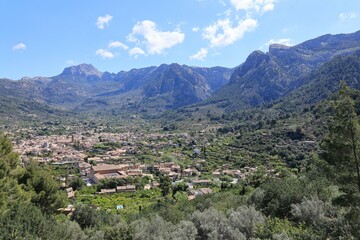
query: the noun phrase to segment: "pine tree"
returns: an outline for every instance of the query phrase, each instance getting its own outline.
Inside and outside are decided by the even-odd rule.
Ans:
[[[344,82],[342,82],[337,101],[334,104],[335,115],[332,122],[329,127],[329,134],[323,141],[322,147],[325,151],[324,155],[325,159],[333,169],[333,177],[341,186],[343,191],[349,196],[356,192],[360,193],[360,161],[359,157],[360,151],[360,133],[359,118],[355,111],[355,102],[351,96],[351,91]]]

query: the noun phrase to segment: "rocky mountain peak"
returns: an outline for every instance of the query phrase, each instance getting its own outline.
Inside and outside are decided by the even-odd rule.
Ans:
[[[73,66],[65,68],[63,72],[62,72],[60,76],[94,76],[101,77],[102,75],[102,73],[96,69],[93,65],[89,64],[81,64],[79,65]]]
[[[249,71],[253,70],[257,68],[261,65],[267,62],[271,61],[271,57],[267,54],[259,50],[255,51],[253,51],[247,58],[245,62],[241,65],[239,67],[235,72],[235,75],[242,76],[249,72]]]
[[[270,59],[270,57],[265,53],[259,50],[255,51],[253,51],[248,57],[246,61],[252,65],[258,65],[262,63],[264,61],[269,61]]]
[[[273,55],[276,55],[287,50],[291,48],[292,47],[280,44],[274,43],[276,44],[271,44],[269,47],[269,53]]]

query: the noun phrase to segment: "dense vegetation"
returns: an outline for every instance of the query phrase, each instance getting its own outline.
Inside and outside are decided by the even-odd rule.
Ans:
[[[326,103],[329,109],[325,115],[329,117],[329,127],[325,128],[319,149],[305,154],[307,156],[297,160],[297,156],[305,149],[295,148],[299,151],[285,167],[277,153],[267,159],[268,164],[278,165],[285,169],[281,174],[275,177],[268,177],[265,171],[259,171],[246,181],[230,186],[223,186],[215,193],[198,197],[191,201],[181,195],[187,189],[180,185],[171,186],[167,178],[160,179],[160,190],[153,192],[142,191],[122,196],[91,198],[87,198],[86,194],[93,190],[84,187],[80,192],[83,196],[79,198],[72,215],[66,216],[57,212],[58,208],[66,206],[67,201],[65,195],[52,175],[34,162],[19,165],[18,156],[13,152],[11,142],[4,136],[0,135],[0,239],[360,239],[360,186],[359,163],[360,132],[357,99],[358,93],[343,84],[339,93]],[[271,127],[277,129],[280,120],[273,121],[269,118],[262,120],[264,125],[236,127],[240,121],[235,121],[232,130],[220,129],[226,135],[220,143],[211,143],[206,149],[206,157],[210,163],[222,147],[244,146],[242,153],[251,151],[250,144],[247,150],[244,141],[237,134],[241,133],[256,142],[248,133]],[[307,128],[295,129],[279,135],[277,139],[288,139],[294,143],[308,133]],[[114,201],[120,201],[131,206],[133,200],[139,203],[125,212],[117,211],[107,211],[106,203],[112,205]],[[255,164],[257,155],[272,151],[265,148],[257,154],[245,156]],[[73,185],[81,189],[83,185],[75,181]],[[99,209],[95,205],[106,206]],[[291,170],[291,166],[296,167],[295,171]],[[234,154],[227,159],[234,159]],[[295,153],[288,148],[289,153]],[[263,155],[257,159],[264,159]],[[135,209],[141,205],[142,209]]]

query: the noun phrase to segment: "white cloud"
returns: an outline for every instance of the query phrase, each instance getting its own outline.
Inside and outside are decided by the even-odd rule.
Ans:
[[[141,55],[146,55],[146,54],[142,49],[138,47],[135,47],[129,50],[129,54],[130,56],[134,56],[134,58],[136,58]]]
[[[231,4],[234,6],[237,11],[242,10],[249,11],[264,12],[271,11],[274,9],[276,0],[231,0]]]
[[[160,54],[164,53],[164,50],[172,47],[183,42],[185,37],[185,34],[181,32],[177,29],[171,32],[167,31],[165,32],[159,31],[156,27],[156,23],[148,20],[144,20],[146,21],[139,22],[134,26],[131,33],[127,36],[128,41],[136,42],[138,44],[142,44],[146,45],[147,52],[150,54]],[[140,35],[141,39],[138,38]]]
[[[26,49],[26,45],[24,43],[20,43],[18,44],[13,46],[12,50],[25,50]]]
[[[227,5],[225,1],[223,0],[219,0],[219,3],[224,6],[226,6]]]
[[[353,12],[349,12],[347,13],[340,13],[338,17],[338,19],[342,22],[348,21],[349,20],[356,19],[358,17],[357,13]]]
[[[115,42],[111,42],[108,46],[108,48],[120,48],[126,50],[129,48],[128,46],[123,43],[119,41],[113,41]]]
[[[253,30],[257,25],[257,21],[254,19],[248,18],[244,20],[240,20],[235,27],[232,27],[232,23],[229,18],[222,20],[218,20],[216,23],[205,28],[203,34],[203,38],[210,41],[210,47],[224,47],[232,44],[243,37],[244,33]]]
[[[108,26],[110,21],[111,21],[113,17],[110,15],[108,14],[104,16],[100,16],[97,18],[97,22],[96,24],[99,29],[104,29],[106,25],[107,26]]]
[[[109,59],[114,58],[114,54],[108,50],[106,49],[98,49],[95,54],[102,57],[104,59]]]
[[[67,66],[72,66],[77,65],[77,62],[71,59],[67,60],[65,62]]]
[[[205,57],[206,58],[208,51],[206,48],[201,48],[197,53],[191,56],[190,55],[190,60],[195,60],[204,61]]]
[[[200,30],[199,27],[193,27],[192,30],[192,32],[198,32]]]
[[[269,46],[272,44],[276,44],[274,43],[288,46],[292,46],[295,45],[291,43],[291,39],[287,38],[286,39],[284,38],[285,39],[273,40],[275,39],[271,39],[264,45],[268,47]]]

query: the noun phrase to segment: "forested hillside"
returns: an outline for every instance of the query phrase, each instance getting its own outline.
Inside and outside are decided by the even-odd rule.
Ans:
[[[19,165],[18,157],[12,150],[11,142],[2,135],[0,144],[1,184],[1,214],[0,225],[2,230],[0,234],[0,239],[165,239],[328,239],[356,239],[360,238],[359,225],[359,202],[360,192],[359,157],[360,132],[358,110],[355,103],[353,91],[343,84],[340,91],[329,104],[331,106],[329,127],[325,136],[321,141],[319,154],[314,153],[307,159],[301,163],[301,167],[294,171],[285,167],[280,175],[273,176],[262,172],[260,168],[257,173],[247,180],[234,185],[222,185],[220,191],[199,197],[189,202],[186,198],[182,198],[180,193],[184,190],[184,186],[178,185],[169,186],[164,178],[160,182],[162,197],[154,203],[135,214],[116,214],[78,202],[72,215],[66,216],[58,213],[57,209],[66,205],[65,194],[50,174],[34,162],[29,162],[24,165]],[[83,186],[81,191],[89,191]],[[148,197],[143,194],[140,199]]]

